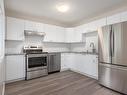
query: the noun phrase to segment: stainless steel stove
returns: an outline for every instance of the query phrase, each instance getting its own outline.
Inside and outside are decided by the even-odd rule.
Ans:
[[[25,57],[26,59],[26,80],[33,79],[33,78],[42,77],[43,76],[48,75],[47,67],[48,61],[48,53],[47,52],[43,52],[43,48],[40,46],[24,46],[24,53],[26,53]]]

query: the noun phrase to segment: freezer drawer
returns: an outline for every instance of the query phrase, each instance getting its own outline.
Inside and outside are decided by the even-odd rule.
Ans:
[[[112,89],[122,93],[127,94],[127,67],[118,66],[114,65],[107,64],[99,63],[99,82],[100,84]]]

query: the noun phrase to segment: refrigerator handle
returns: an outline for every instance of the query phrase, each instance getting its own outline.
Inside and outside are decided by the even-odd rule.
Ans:
[[[115,38],[114,29],[112,29],[112,57],[114,57],[114,53],[115,43]]]
[[[111,25],[109,36],[110,37],[109,40],[109,52],[111,58],[112,55],[112,27]]]

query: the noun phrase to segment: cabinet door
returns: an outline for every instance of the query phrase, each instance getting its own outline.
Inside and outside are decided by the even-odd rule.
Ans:
[[[44,41],[51,42],[64,42],[65,38],[64,29],[63,27],[56,26],[45,24],[44,27],[44,31],[46,34],[45,38],[44,36]]]
[[[78,72],[83,73],[94,78],[98,78],[98,61],[96,60],[98,60],[96,55],[90,55],[86,54],[88,55],[82,54],[72,54],[74,55],[70,57],[72,57],[71,61],[72,59],[73,61],[70,67],[71,69]]]
[[[82,27],[76,27],[74,30],[75,38],[74,36],[75,40],[73,41],[78,42],[82,42],[83,40],[82,39],[82,35],[83,31]]]
[[[66,42],[71,43],[71,42],[75,42],[75,35],[74,28],[67,28],[66,31]]]
[[[9,81],[17,79],[24,78],[25,76],[25,60],[23,59],[25,59],[24,55],[13,55],[11,56],[6,56],[6,81]]]
[[[121,14],[121,20],[122,22],[127,21],[127,11],[123,12]]]
[[[36,23],[36,26],[37,32],[44,32],[44,24],[42,23]]]
[[[10,17],[7,17],[7,27],[6,40],[24,40],[24,21],[22,20]]]
[[[53,27],[55,28],[55,31],[56,35],[55,33],[56,40],[55,38],[56,42],[65,42],[65,28],[57,26]]]
[[[61,56],[61,70],[66,70],[72,67],[73,66],[72,62],[73,64],[73,59],[71,58],[73,58],[71,54],[69,53],[62,53]]]
[[[44,26],[44,30],[46,34],[44,38],[44,41],[48,42],[52,42],[55,41],[56,37],[56,34],[54,30],[53,26],[46,24]]]
[[[68,64],[68,62],[67,58],[65,54],[61,54],[61,69],[62,71],[68,69],[67,62]]]
[[[37,31],[36,24],[36,22],[31,21],[27,21],[26,19],[25,24],[25,30],[36,31]]]
[[[74,28],[67,28],[66,31],[66,42],[72,43],[77,42],[82,42],[82,31],[83,33],[82,28],[78,27]]]
[[[85,61],[86,69],[86,74],[88,74],[89,75],[97,78],[98,76],[98,62],[97,64],[98,60],[97,62],[97,56],[95,55],[86,55],[86,63]]]
[[[121,13],[118,14],[110,16],[107,17],[107,25],[113,24],[121,22]]]

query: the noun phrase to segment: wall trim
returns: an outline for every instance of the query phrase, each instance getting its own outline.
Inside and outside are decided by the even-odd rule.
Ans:
[[[66,71],[71,69],[69,68],[64,68],[59,71],[61,72]]]
[[[70,70],[77,73],[81,74],[85,76],[87,76],[94,79],[98,80],[98,77],[97,76],[93,76],[85,73],[71,68]]]
[[[11,80],[5,82],[5,84],[6,84],[19,81],[25,80],[25,76],[24,78],[22,78]]]

